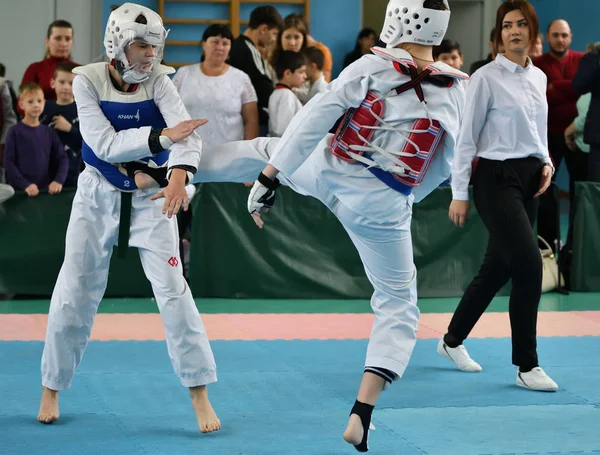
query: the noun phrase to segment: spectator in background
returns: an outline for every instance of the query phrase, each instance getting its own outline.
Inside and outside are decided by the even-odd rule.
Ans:
[[[278,79],[278,83],[275,90],[271,96],[269,102],[269,135],[272,137],[282,137],[286,129],[293,118],[303,106],[292,89],[305,85],[306,77],[306,62],[303,54],[291,51],[282,51],[277,54],[277,59],[275,62],[275,68]]]
[[[0,78],[4,78],[6,84],[8,88],[11,98],[11,105],[14,112],[16,116],[16,121],[20,121],[20,116],[18,112],[18,98],[15,91],[12,80],[6,79],[6,69],[4,64],[0,63]],[[0,162],[1,164],[1,159]]]
[[[471,75],[480,68],[489,63],[495,59],[498,53],[504,53],[505,49],[503,43],[498,43],[497,49],[494,44],[496,31],[494,27],[490,34],[490,39],[488,43],[490,49],[490,53],[486,59],[477,61],[472,64],[470,68],[470,73]]]
[[[203,57],[200,64],[181,67],[172,79],[177,88],[188,112],[194,118],[205,118],[210,121],[203,127],[201,133],[203,144],[207,146],[213,146],[228,142],[253,139],[259,136],[259,117],[256,92],[248,75],[226,63],[230,53],[233,37],[231,30],[226,25],[211,25],[205,31],[202,38]]]
[[[306,48],[317,48],[323,53],[324,57],[323,74],[327,83],[331,82],[332,73],[333,65],[333,59],[332,54],[328,47],[324,44],[316,40],[311,36],[310,31],[310,25],[304,16],[300,14],[295,13],[290,15],[285,19],[294,17],[300,20],[304,23],[304,27],[306,31]]]
[[[569,125],[565,131],[565,141],[569,149],[573,159],[578,161],[577,169],[581,169],[581,173],[575,177],[577,177],[576,181],[587,181],[593,168],[592,160],[590,158],[590,145],[585,142],[584,131],[592,97],[591,92],[586,92],[577,100],[577,108],[578,114],[574,121]],[[573,223],[575,211],[575,204],[571,204],[569,212],[569,227],[565,246],[561,251],[559,258],[561,265],[561,271],[564,277],[566,289],[571,289],[570,283],[573,252]],[[573,81],[573,87],[577,92],[579,88],[585,92],[585,88],[579,86],[578,84],[583,78],[579,80],[580,74],[594,74],[600,66],[600,62],[598,58],[598,51],[600,48],[600,43],[593,45],[588,45],[587,49],[588,53],[581,60],[578,71]],[[586,69],[586,61],[590,53],[594,58],[590,59],[591,66]],[[595,129],[596,128],[592,128],[592,133]]]
[[[271,65],[275,68],[280,53],[284,51],[290,51],[298,53],[303,52],[307,47],[307,27],[302,16],[298,14],[289,14],[284,20],[282,28],[277,38],[271,58]],[[308,81],[301,86],[294,87],[293,91],[302,104],[308,103],[310,86]],[[279,74],[276,79],[279,80]]]
[[[269,120],[268,111],[269,98],[274,89],[274,82],[270,79],[267,67],[257,46],[259,45],[269,48],[272,42],[275,41],[283,23],[281,16],[273,6],[261,6],[252,10],[248,29],[241,35],[232,41],[229,64],[245,73],[249,76],[257,95],[258,102],[260,135],[265,137],[268,133]]]
[[[79,122],[77,108],[74,98],[72,86],[75,74],[71,71],[79,65],[71,62],[67,62],[57,66],[51,84],[56,93],[56,101],[48,100],[45,105],[41,121],[45,124],[56,130],[63,146],[69,161],[69,169],[64,185],[66,187],[76,187],[78,178],[82,167],[82,136],[79,127]]]
[[[264,45],[259,43],[257,47],[263,59],[266,69],[268,77],[276,84],[277,79],[275,71],[271,64],[270,64],[275,46],[275,40],[268,47]]]
[[[572,35],[569,25],[566,21],[559,19],[551,22],[548,27],[546,36],[550,51],[533,60],[534,65],[541,69],[547,75],[547,98],[549,107],[548,124],[548,147],[554,166],[558,170],[564,156],[569,174],[569,182],[570,202],[572,203],[574,191],[574,182],[581,179],[588,171],[582,167],[576,155],[569,150],[564,135],[565,131],[577,116],[577,109],[576,105],[579,95],[573,88],[572,82],[578,68],[583,53],[569,50],[572,40]],[[546,192],[540,199],[540,211],[538,219],[538,234],[551,244],[560,242],[559,221],[559,199],[558,190]]]
[[[347,54],[344,59],[343,67],[345,68],[354,62],[362,57],[363,55],[371,53],[371,48],[375,46],[377,38],[377,34],[373,29],[369,28],[363,28],[359,33],[357,37],[355,46],[353,51]],[[386,44],[383,44],[384,49]]]
[[[317,47],[309,47],[304,50],[304,55],[306,59],[306,72],[307,80],[310,84],[309,87],[308,100],[312,99],[317,94],[326,92],[328,88],[328,85],[323,74],[324,55]]]
[[[284,19],[282,27],[275,42],[275,47],[272,54],[271,59],[272,66],[275,67],[275,63],[279,54],[284,51],[302,52],[307,46],[307,28],[302,16],[295,14],[291,14]]]
[[[30,64],[26,70],[21,83],[34,82],[38,84],[43,91],[46,100],[56,100],[56,94],[51,84],[56,67],[61,64],[67,62],[71,62],[71,54],[73,43],[73,29],[71,24],[64,20],[56,20],[50,24],[47,31],[46,46],[46,51],[44,60]]]
[[[4,181],[3,171],[1,165],[6,139],[9,129],[17,123],[17,118],[12,106],[12,100],[8,85],[7,80],[0,76],[0,184]]]
[[[12,106],[12,101],[7,82],[4,78],[0,77],[0,204],[2,203],[14,195],[14,190],[10,185],[4,184],[5,178],[2,163],[4,151],[5,140],[10,128],[16,124],[17,118]]]
[[[531,47],[529,53],[529,57],[533,59],[539,57],[544,54],[543,53],[543,48],[544,38],[542,33],[539,33],[536,41]]]
[[[19,101],[20,107],[24,113],[23,120],[10,129],[6,141],[4,161],[8,183],[16,189],[23,190],[31,197],[37,196],[40,190],[47,189],[50,194],[57,194],[61,192],[63,184],[67,176],[69,162],[56,131],[46,125],[41,124],[39,119],[44,109],[44,96],[41,88],[37,83],[29,82],[21,85],[19,92]]]
[[[583,141],[590,146],[590,151],[588,159],[588,172],[587,177],[589,181],[600,182],[600,44],[596,44],[588,48],[588,53],[584,55],[580,62],[578,69],[572,83],[575,92],[579,94],[591,94],[591,99],[588,112],[585,119],[585,125],[582,125],[581,121],[576,125],[577,132],[581,131],[581,127],[584,126],[583,133]],[[581,120],[581,112],[578,119]]]
[[[463,55],[460,49],[460,45],[457,41],[449,39],[444,39],[439,46],[434,46],[433,51],[433,57],[436,61],[440,61],[460,71],[463,65],[464,61]]]

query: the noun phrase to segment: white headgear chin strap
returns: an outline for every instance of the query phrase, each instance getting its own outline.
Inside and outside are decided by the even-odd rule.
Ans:
[[[138,84],[143,82],[149,78],[153,70],[147,71],[139,71],[138,69],[141,65],[137,64],[131,65],[130,64],[124,65],[120,59],[115,59],[115,67],[126,83],[133,84]]]
[[[386,12],[385,22],[380,38],[390,48],[402,43],[414,43],[431,46],[439,45],[446,34],[451,14],[447,0],[443,0],[447,10],[436,10],[424,7],[425,0],[390,0]]]

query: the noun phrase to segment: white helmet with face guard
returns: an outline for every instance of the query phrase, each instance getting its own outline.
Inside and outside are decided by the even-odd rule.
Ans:
[[[133,3],[125,3],[110,14],[105,32],[104,43],[106,50],[106,54],[110,60],[114,60],[116,69],[127,83],[140,83],[148,79],[153,70],[162,59],[166,37],[169,32],[164,28],[161,16],[149,8]]]
[[[394,47],[401,43],[414,43],[432,46],[439,45],[443,39],[447,30],[450,18],[450,11],[448,0],[442,0],[447,9],[443,11],[424,7],[426,0],[390,0],[386,12],[385,22],[380,38],[389,48]]]

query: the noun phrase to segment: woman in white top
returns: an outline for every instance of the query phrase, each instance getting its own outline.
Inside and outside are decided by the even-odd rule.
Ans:
[[[233,36],[229,28],[224,25],[211,25],[205,31],[202,40],[204,54],[202,63],[180,68],[173,79],[188,112],[194,118],[206,118],[209,122],[202,127],[201,135],[204,146],[213,146],[233,141],[255,139],[259,134],[257,95],[249,77],[241,71],[227,64]]]
[[[533,229],[540,196],[548,188],[554,171],[547,148],[547,127],[548,107],[546,97],[547,80],[543,72],[534,66],[528,56],[528,50],[538,36],[538,21],[534,8],[524,0],[508,0],[500,6],[497,12],[495,46],[504,45],[505,52],[473,74],[467,90],[467,102],[453,164],[452,181],[453,200],[450,206],[449,217],[457,226],[464,227],[469,213],[469,195],[468,188],[474,157],[479,159],[473,181],[475,206],[489,233],[489,241],[485,258],[478,275],[471,282],[454,314],[447,333],[438,345],[438,353],[456,364],[461,371],[480,372],[482,367],[472,360],[462,344],[499,290],[511,279],[512,283],[509,310],[512,333],[512,363],[518,367],[516,385],[533,390],[554,391],[559,387],[538,365],[536,334],[537,316],[542,284],[542,261]]]

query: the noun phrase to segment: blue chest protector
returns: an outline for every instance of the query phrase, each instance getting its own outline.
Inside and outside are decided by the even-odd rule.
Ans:
[[[140,101],[142,102],[128,103],[101,101],[100,106],[105,116],[117,132],[128,129],[149,126],[155,129],[166,128],[166,124],[158,108],[153,100]],[[99,159],[88,145],[83,141],[82,156],[85,163],[93,167],[100,172],[113,186],[122,191],[135,191],[137,187],[133,179],[121,172],[117,166]],[[167,163],[170,151],[166,150],[155,155],[139,160],[147,163],[151,160],[158,168]]]
[[[98,63],[76,68],[73,72],[85,76],[99,94],[99,105],[104,115],[116,132],[140,127],[149,126],[154,129],[167,128],[163,117],[154,100],[153,89],[156,77],[174,72],[173,69],[160,65],[148,81],[139,84],[135,92],[125,94],[116,90],[111,83],[107,63]],[[121,191],[130,192],[137,190],[134,180],[128,177],[116,163],[109,163],[102,160],[97,156],[88,144],[84,141],[82,145],[82,158],[85,163],[100,172],[110,184]],[[166,150],[154,155],[138,160],[152,167],[162,167],[167,165],[170,151]]]

